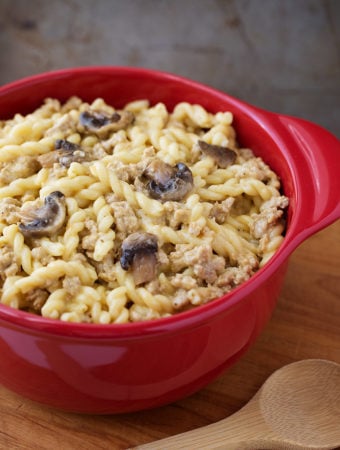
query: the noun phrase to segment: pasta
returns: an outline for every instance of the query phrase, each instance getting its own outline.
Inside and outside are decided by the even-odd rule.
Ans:
[[[88,103],[74,96],[62,105],[57,99],[48,99],[36,110],[25,116],[18,114],[11,119],[0,121],[0,273],[1,303],[49,318],[67,321],[105,324],[133,322],[164,317],[201,305],[228,292],[248,279],[274,255],[284,238],[287,198],[280,193],[280,183],[278,177],[261,158],[255,156],[251,150],[238,145],[231,112],[209,113],[202,106],[181,102],[170,112],[163,103],[152,105],[146,100],[136,100],[117,110],[100,98]]]

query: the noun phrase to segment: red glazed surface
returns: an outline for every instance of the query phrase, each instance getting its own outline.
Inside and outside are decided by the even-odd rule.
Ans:
[[[290,199],[287,233],[283,244],[270,262],[248,281],[225,296],[192,310],[171,317],[148,322],[120,325],[73,324],[47,319],[0,305],[0,381],[8,388],[33,400],[71,411],[93,413],[117,413],[144,409],[172,402],[201,388],[238,360],[255,340],[270,317],[283,281],[289,255],[307,237],[340,218],[340,143],[334,136],[316,125],[302,120],[261,110],[208,87],[179,77],[145,69],[114,67],[89,67],[51,72],[15,82],[0,88],[0,119],[6,119],[18,112],[27,113],[35,109],[47,96],[65,100],[72,95],[77,95],[88,101],[100,96],[117,108],[134,99],[148,98],[152,103],[162,101],[170,108],[180,101],[199,103],[211,112],[229,110],[233,112],[238,139],[243,146],[249,146],[271,166],[281,177],[284,192]]]

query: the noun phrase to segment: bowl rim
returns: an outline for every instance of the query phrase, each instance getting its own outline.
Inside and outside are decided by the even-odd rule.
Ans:
[[[128,339],[143,338],[161,333],[165,334],[174,333],[181,329],[201,325],[231,309],[236,307],[255,290],[276,272],[285,261],[296,246],[290,237],[293,233],[288,228],[285,237],[281,245],[272,258],[249,279],[222,296],[197,307],[166,317],[133,323],[115,324],[94,324],[67,322],[35,315],[0,303],[0,322],[24,328],[32,333],[41,332],[68,337],[107,339]],[[48,71],[18,79],[0,86],[0,96],[4,93],[9,93],[19,88],[38,83],[44,80],[79,74],[104,73],[109,75],[122,74],[134,75],[138,74],[147,77],[154,77],[173,81],[219,98],[241,111],[263,128],[268,129],[268,117],[275,114],[257,107],[208,85],[173,73],[147,68],[123,66],[80,66]],[[280,131],[276,132],[270,129],[270,137],[280,140]],[[294,173],[294,168],[290,167],[293,184],[295,184]]]

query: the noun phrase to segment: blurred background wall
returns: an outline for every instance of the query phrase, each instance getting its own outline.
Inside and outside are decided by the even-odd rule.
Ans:
[[[147,67],[171,72],[203,82],[260,107],[309,119],[327,128],[340,137],[340,1],[336,0],[32,0],[0,0],[0,84],[43,71],[73,66],[90,65],[123,65]]]

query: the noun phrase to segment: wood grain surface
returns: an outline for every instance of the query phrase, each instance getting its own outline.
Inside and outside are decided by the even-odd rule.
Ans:
[[[86,449],[125,449],[213,423],[237,411],[251,398],[273,371],[290,362],[310,358],[324,358],[340,363],[340,220],[329,227],[308,239],[292,254],[285,283],[275,311],[271,320],[256,343],[238,363],[201,391],[174,404],[148,411],[121,415],[102,416],[80,415],[62,412],[36,404],[0,387],[0,449],[59,449],[63,450]]]

